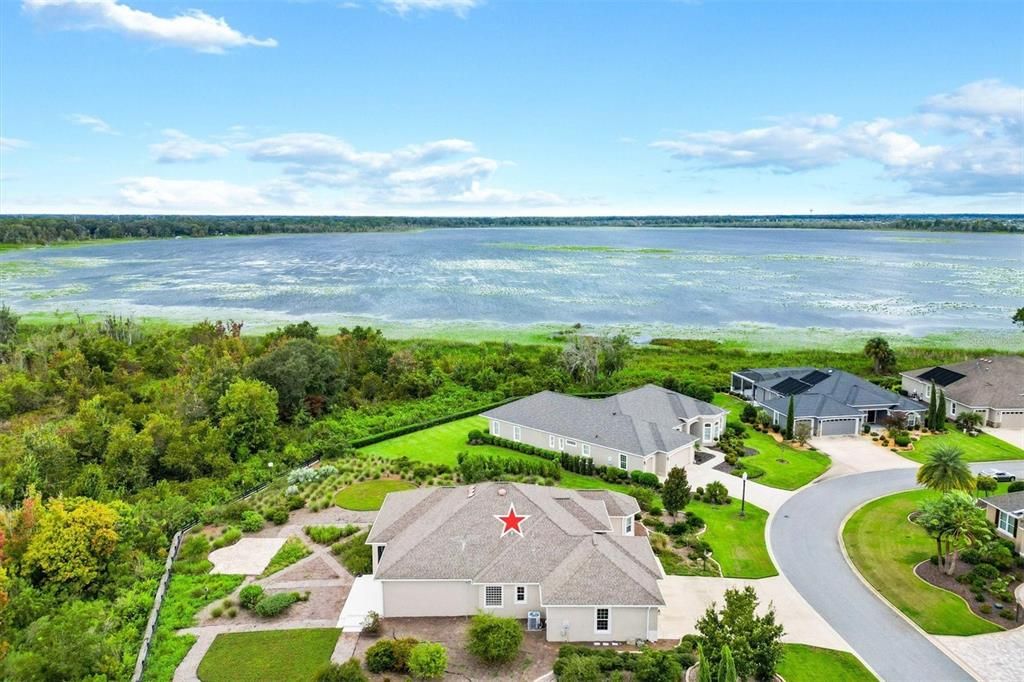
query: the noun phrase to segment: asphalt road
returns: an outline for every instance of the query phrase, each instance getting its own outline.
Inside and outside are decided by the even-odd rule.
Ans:
[[[839,531],[842,522],[851,511],[873,498],[915,487],[915,469],[898,469],[845,476],[812,485],[792,497],[776,512],[769,532],[772,550],[780,570],[801,594],[868,663],[883,679],[892,682],[936,682],[972,680],[971,676],[868,589],[849,566],[840,549]],[[1024,462],[999,462],[973,466],[975,470],[997,466],[1024,480]]]

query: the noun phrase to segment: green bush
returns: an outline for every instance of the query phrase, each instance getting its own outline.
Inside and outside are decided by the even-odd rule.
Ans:
[[[558,682],[601,682],[604,678],[599,662],[595,656],[587,656],[573,655],[563,659],[559,657],[558,661],[561,665],[556,665],[556,673]]]
[[[361,669],[358,659],[353,658],[342,664],[331,663],[319,671],[315,677],[314,682],[367,682],[368,679]]]
[[[457,457],[460,475],[464,483],[471,483],[489,480],[496,480],[507,479],[511,476],[538,476],[558,480],[561,476],[561,472],[558,466],[553,463],[539,460],[535,461],[492,455],[486,455],[478,453],[460,452]]]
[[[474,656],[491,663],[501,663],[510,661],[518,656],[523,638],[523,631],[518,621],[514,619],[500,617],[489,614],[479,614],[472,617],[468,635],[468,649]]]
[[[380,673],[389,672],[404,673],[408,671],[408,660],[412,650],[419,642],[414,638],[405,638],[403,639],[387,639],[376,642],[366,651],[365,658],[367,669],[373,673]]]
[[[348,571],[354,575],[358,576],[372,573],[372,548],[364,543],[369,533],[365,532],[353,536],[345,541],[332,545],[331,550],[339,559]]]
[[[445,674],[448,659],[447,652],[443,645],[431,642],[420,642],[411,649],[407,663],[408,672],[415,678],[424,680],[437,679]]]
[[[287,523],[289,516],[289,512],[284,509],[275,509],[268,514],[267,518],[275,525],[279,526]]]
[[[200,533],[200,534],[189,535],[181,544],[177,556],[179,560],[188,561],[193,561],[205,559],[211,549],[211,545],[206,536]]]
[[[244,608],[253,609],[263,596],[264,592],[263,588],[259,585],[251,584],[242,588],[239,594],[239,599],[240,603]]]
[[[309,538],[320,544],[331,544],[343,537],[347,537],[358,531],[358,526],[349,524],[343,527],[331,526],[305,526],[304,531]]]
[[[267,576],[279,571],[293,564],[312,553],[298,537],[289,537],[273,557],[261,576]]]
[[[212,544],[213,550],[218,549],[232,545],[242,537],[242,532],[240,528],[233,526],[228,526],[222,533]]]
[[[273,617],[278,615],[294,603],[301,600],[298,592],[286,592],[262,597],[256,604],[253,611],[262,617]]]
[[[250,510],[243,513],[240,524],[242,531],[247,532],[256,532],[262,529],[264,525],[264,517],[255,511]]]
[[[1007,489],[1008,493],[1024,491],[1024,481],[1015,481],[1010,483]]]
[[[911,437],[907,434],[901,434],[894,437],[893,441],[897,446],[902,447],[908,447],[911,443]]]

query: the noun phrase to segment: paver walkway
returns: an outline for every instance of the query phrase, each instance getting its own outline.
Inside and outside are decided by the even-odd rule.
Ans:
[[[940,636],[935,638],[955,655],[964,665],[985,682],[1019,682],[1024,679],[1024,626],[1011,631],[966,637]]]
[[[711,481],[719,481],[727,488],[730,495],[739,500],[742,493],[743,482],[741,478],[713,468],[724,461],[724,454],[711,450],[714,454],[713,458],[701,464],[691,464],[686,467],[687,478],[691,488],[704,487]],[[746,500],[772,514],[793,495],[793,491],[784,490],[767,486],[748,480],[746,486]]]

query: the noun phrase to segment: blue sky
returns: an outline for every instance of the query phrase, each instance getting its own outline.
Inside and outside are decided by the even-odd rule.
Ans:
[[[0,11],[0,212],[513,215],[894,212],[1024,212],[1024,4],[1012,2],[591,2],[464,0],[277,1],[3,0]]]

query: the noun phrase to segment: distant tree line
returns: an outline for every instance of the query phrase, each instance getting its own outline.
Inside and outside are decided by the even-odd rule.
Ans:
[[[43,244],[98,239],[195,237],[300,233],[367,232],[401,231],[440,227],[589,227],[621,226],[630,227],[739,227],[869,229],[890,229],[959,232],[1024,232],[1024,215],[1003,215],[958,214],[954,215],[903,215],[647,216],[559,217],[424,217],[322,216],[182,216],[160,215],[0,215],[0,244]]]

